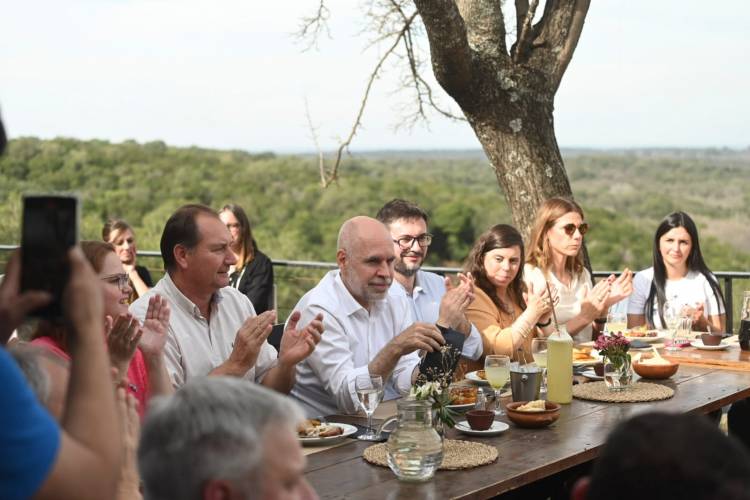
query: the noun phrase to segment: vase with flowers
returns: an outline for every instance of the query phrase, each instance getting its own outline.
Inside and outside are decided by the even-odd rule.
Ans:
[[[441,360],[438,366],[429,368],[419,374],[414,384],[410,390],[409,397],[418,400],[425,400],[431,402],[433,414],[433,423],[439,434],[443,437],[444,427],[453,428],[456,422],[457,413],[449,407],[452,397],[449,390],[453,374],[460,352],[448,345],[444,345],[439,353]]]
[[[595,343],[594,348],[599,351],[604,367],[604,381],[608,389],[615,392],[625,390],[631,386],[633,374],[632,374],[631,357],[629,353],[630,343],[622,334],[617,333],[607,336],[603,335],[598,338]]]

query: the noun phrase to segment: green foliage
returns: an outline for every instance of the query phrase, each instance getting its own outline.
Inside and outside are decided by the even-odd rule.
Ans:
[[[320,188],[316,157],[308,156],[276,156],[272,154],[171,147],[159,141],[142,144],[131,141],[118,144],[95,140],[21,138],[11,141],[6,155],[0,161],[0,244],[14,244],[20,239],[20,194],[30,192],[73,191],[83,198],[82,237],[98,240],[103,222],[110,216],[125,217],[135,228],[140,249],[157,250],[164,222],[175,209],[185,203],[204,203],[217,209],[229,201],[242,205],[249,215],[259,247],[275,260],[334,260],[338,228],[345,219],[360,214],[374,215],[385,202],[396,197],[417,201],[432,217],[430,230],[436,235],[427,264],[460,266],[477,235],[493,224],[512,221],[492,168],[480,153],[371,154],[347,159],[341,167],[341,180],[324,191]],[[687,150],[618,152],[570,152],[564,156],[575,195],[584,208],[592,228],[586,239],[594,270],[640,269],[650,265],[653,233],[661,217],[679,208],[692,214],[700,226],[703,250],[710,268],[719,271],[750,271],[750,235],[746,229],[750,214],[750,158],[747,152]],[[281,316],[323,275],[322,270],[276,270]],[[147,259],[148,266],[158,275],[159,259]]]

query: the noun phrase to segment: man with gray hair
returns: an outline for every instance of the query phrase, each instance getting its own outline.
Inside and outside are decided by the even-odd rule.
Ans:
[[[240,500],[281,498],[298,499],[318,498],[303,476],[306,461],[297,438],[296,427],[303,417],[295,404],[277,393],[242,379],[226,377],[198,377],[189,381],[172,395],[154,400],[145,420],[138,454],[139,468],[146,500],[174,500],[230,498]]]
[[[297,382],[290,394],[301,402],[308,416],[329,415],[335,413],[355,413],[359,405],[355,387],[356,377],[360,375],[381,376],[384,386],[384,399],[393,399],[408,391],[419,372],[419,350],[431,352],[440,350],[445,340],[435,324],[414,322],[412,313],[405,297],[392,296],[388,292],[394,277],[395,253],[389,232],[381,222],[369,217],[359,216],[348,220],[341,226],[336,257],[339,269],[326,274],[316,287],[307,293],[294,308],[302,313],[301,322],[322,315],[326,333],[312,354],[297,365]]]

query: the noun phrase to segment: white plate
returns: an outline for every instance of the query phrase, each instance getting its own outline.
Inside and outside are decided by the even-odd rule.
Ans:
[[[465,376],[466,379],[480,385],[489,385],[489,382],[487,380],[483,379],[478,376],[477,371],[468,372]]]
[[[727,348],[731,345],[723,341],[718,345],[713,346],[709,345],[704,345],[701,339],[691,342],[691,345],[696,348],[704,350],[722,350]]]
[[[509,424],[499,421],[493,421],[492,425],[489,429],[480,431],[480,430],[472,430],[467,421],[463,420],[456,423],[455,428],[463,433],[474,436],[492,436],[497,435],[509,429]]]
[[[588,360],[574,360],[573,362],[573,366],[584,366],[593,365],[598,363],[602,361],[600,356],[592,356],[592,359]]]
[[[333,444],[357,432],[357,427],[348,424],[332,422],[328,422],[329,425],[335,425],[340,427],[343,429],[343,433],[337,436],[323,437],[299,437],[300,443],[305,446],[317,446]]]
[[[446,407],[451,409],[455,411],[462,412],[467,411],[474,408],[476,405],[476,403],[469,403],[467,404],[460,404],[446,405]]]
[[[625,338],[630,341],[637,340],[648,343],[657,343],[662,342],[668,338],[666,335],[661,335],[660,333],[653,337],[632,337],[625,334]]]
[[[580,373],[580,375],[592,380],[601,380],[605,379],[603,377],[596,374],[594,370],[587,370]]]

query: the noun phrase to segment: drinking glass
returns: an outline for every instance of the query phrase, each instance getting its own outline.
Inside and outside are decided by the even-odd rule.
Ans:
[[[506,355],[487,355],[485,359],[485,374],[489,383],[495,392],[495,400],[496,404],[495,415],[505,415],[501,408],[500,398],[501,390],[505,384],[510,380],[510,358]]]
[[[547,393],[547,384],[546,380],[547,374],[547,354],[548,348],[546,339],[533,339],[531,346],[532,355],[535,362],[539,367],[543,369],[542,380],[542,384],[540,389],[540,393]]]
[[[620,332],[624,332],[627,328],[627,318],[626,313],[622,312],[616,312],[610,311],[607,316],[605,327],[605,332],[610,335],[614,333]]]
[[[367,431],[359,436],[358,439],[368,441],[374,441],[379,439],[372,426],[372,416],[375,410],[378,406],[383,396],[383,386],[382,377],[378,375],[363,374],[357,376],[355,380],[355,389],[360,405],[367,417]]]
[[[671,346],[667,346],[667,350],[678,350],[681,344],[689,340],[692,333],[692,319],[688,317],[683,317],[679,319],[677,326],[674,330]]]

